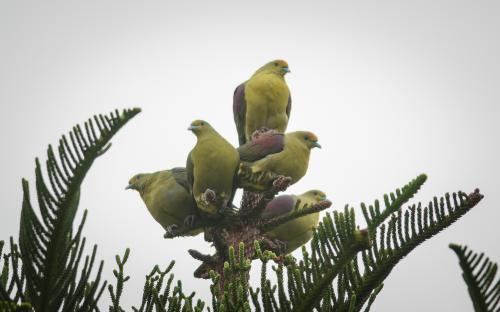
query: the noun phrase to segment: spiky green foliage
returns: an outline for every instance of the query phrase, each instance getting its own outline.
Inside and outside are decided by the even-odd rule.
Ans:
[[[37,196],[39,211],[34,209],[31,203],[28,181],[22,179],[23,195],[19,239],[20,258],[22,262],[21,274],[16,272],[19,266],[16,245],[10,244],[15,256],[10,258],[13,269],[13,279],[16,290],[14,298],[6,298],[10,302],[28,301],[36,311],[93,311],[106,285],[101,282],[102,261],[93,279],[91,278],[96,255],[96,245],[90,255],[85,256],[82,268],[81,263],[86,240],[82,236],[82,231],[86,216],[86,210],[76,231],[73,231],[73,223],[78,207],[81,183],[94,161],[110,147],[110,140],[122,126],[139,113],[140,109],[132,109],[121,112],[115,111],[107,116],[99,115],[85,122],[83,127],[76,125],[68,135],[61,137],[57,150],[57,156],[50,144],[48,148],[45,175],[42,171],[42,167],[37,157],[35,171]],[[11,290],[11,285],[5,292],[1,284],[3,296]]]
[[[434,198],[425,209],[419,204],[410,206],[404,213],[402,207],[418,190],[427,177],[421,175],[400,190],[385,196],[384,203],[385,207],[382,211],[377,201],[367,210],[363,203],[362,207],[367,223],[371,229],[369,247],[363,239],[366,232],[355,230],[354,211],[346,207],[343,213],[333,212],[333,219],[329,213],[319,225],[310,246],[311,254],[303,250],[303,259],[297,263],[290,260],[280,263],[275,270],[278,282],[275,286],[267,278],[266,266],[267,260],[263,261],[261,288],[252,293],[252,300],[257,311],[309,311],[313,309],[320,311],[360,311],[365,307],[365,311],[369,311],[373,302],[382,289],[384,280],[398,262],[420,244],[450,225],[476,205],[483,197],[477,190],[469,195],[462,193],[447,195],[439,200]],[[341,244],[346,231],[354,233],[348,243]],[[283,273],[285,266],[287,271],[286,280]]]
[[[27,299],[24,292],[26,281],[26,276],[24,270],[22,270],[22,265],[17,244],[15,244],[13,238],[10,236],[10,252],[3,255],[2,269],[0,271],[0,301],[4,302],[4,304],[10,303],[11,306],[22,302],[26,302]],[[3,249],[5,245],[4,241],[0,241],[0,260],[2,257]]]
[[[213,284],[211,286],[211,290],[213,297],[213,306],[214,312],[231,311],[250,311],[250,305],[248,299],[249,289],[248,280],[248,276],[251,266],[251,260],[246,258],[245,253],[245,244],[240,242],[238,250],[238,256],[236,256],[234,247],[229,247],[229,261],[224,263],[223,274],[224,283],[221,283],[222,276],[212,271],[210,273]],[[258,248],[257,255],[260,251],[258,242],[255,242],[255,248]]]
[[[112,304],[109,308],[109,312],[124,312],[119,303],[122,295],[123,289],[124,284],[130,279],[130,276],[124,276],[124,266],[128,259],[131,250],[127,248],[122,258],[118,255],[116,255],[115,259],[119,270],[113,270],[113,273],[117,280],[116,289],[110,284],[108,287],[109,293],[111,298]]]
[[[327,213],[316,229],[309,250],[303,247],[303,258],[297,262],[292,256],[278,255],[268,250],[262,250],[261,245],[279,252],[265,236],[266,232],[288,221],[329,208],[332,202],[327,201],[276,218],[260,220],[260,211],[282,188],[277,188],[260,195],[247,198],[249,207],[244,206],[241,214],[218,220],[206,220],[197,225],[210,229],[227,227],[230,231],[214,231],[217,254],[210,256],[191,250],[192,255],[214,270],[210,272],[212,297],[212,307],[207,310],[216,312],[235,311],[249,312],[252,308],[257,311],[362,311],[368,312],[383,287],[383,282],[397,263],[419,245],[453,223],[477,204],[483,196],[477,190],[469,195],[460,192],[434,199],[423,209],[421,204],[402,208],[418,191],[427,178],[421,175],[401,189],[384,196],[382,209],[379,200],[368,206],[360,204],[368,228],[360,230],[356,222],[354,209],[348,206],[341,212]],[[31,206],[28,182],[23,180],[23,201],[19,239],[19,246],[10,238],[10,251],[4,253],[5,243],[0,240],[0,307],[0,311],[98,311],[97,304],[106,286],[101,280],[102,261],[94,274],[96,245],[89,256],[83,256],[85,245],[82,230],[87,215],[85,211],[78,227],[74,232],[73,223],[78,207],[81,183],[93,162],[109,148],[111,137],[140,110],[136,109],[113,113],[108,116],[96,116],[85,123],[84,127],[76,126],[68,137],[63,136],[59,142],[57,157],[49,145],[45,175],[36,159],[36,187],[39,210]],[[194,298],[195,293],[185,295],[180,281],[174,282],[173,261],[162,271],[157,264],[146,278],[140,307],[131,307],[135,312],[202,311],[206,304]],[[499,282],[492,286],[497,268],[487,259],[481,263],[482,255],[478,257],[458,247],[452,247],[459,256],[466,280],[477,311],[494,311],[499,307]],[[123,296],[123,289],[130,277],[123,272],[130,253],[128,248],[122,257],[116,255],[115,285],[109,285],[108,289],[111,299],[110,312],[125,312],[120,302]],[[262,263],[260,286],[254,289],[248,285],[251,262],[257,259]],[[278,283],[272,283],[268,276],[270,263],[277,263],[272,267]],[[255,243],[246,248],[239,240]]]
[[[172,269],[175,262],[171,261],[164,271],[160,270],[157,264],[153,269],[150,274],[147,275],[143,291],[142,301],[139,307],[131,307],[134,312],[165,312],[169,311],[176,312],[201,312],[205,304],[200,300],[197,301],[195,306],[193,306],[194,296],[194,292],[187,296],[183,293],[182,283],[178,280],[176,286],[172,287],[174,279],[174,275],[169,273]],[[116,262],[119,270],[112,270],[116,279],[116,286],[109,285],[108,288],[111,299],[111,304],[109,307],[109,312],[118,312],[127,311],[121,305],[120,301],[122,297],[123,287],[130,277],[125,275],[124,270],[125,265],[128,260],[131,251],[127,248],[122,258],[116,254]]]
[[[466,247],[455,244],[450,244],[449,246],[457,255],[462,272],[463,279],[467,285],[469,294],[472,300],[475,312],[496,312],[500,311],[500,279],[496,279],[496,274],[498,269],[498,265],[490,260],[484,253],[475,253]]]
[[[27,312],[31,311],[31,305],[26,303],[18,304],[12,303],[14,302],[4,301],[0,301],[0,311],[5,312]]]
[[[372,248],[362,252],[361,259],[353,259],[341,276],[342,282],[338,290],[338,296],[350,296],[355,302],[353,311],[360,311],[370,296],[378,292],[383,282],[398,262],[424,241],[432,237],[453,223],[475,206],[482,198],[478,191],[468,195],[461,192],[446,195],[439,199],[435,198],[423,209],[421,204],[409,206],[405,211],[400,207],[395,209],[391,214],[388,222],[380,226],[379,230],[374,231]],[[334,306],[340,311],[349,311],[350,302],[334,302]],[[397,199],[386,202],[386,207],[393,207],[392,205]],[[358,264],[359,260],[363,263],[361,271]],[[371,221],[369,216],[366,223]]]
[[[354,294],[346,291],[345,280],[347,267],[353,266],[357,267],[356,256],[359,252],[371,247],[370,239],[378,225],[415,195],[426,179],[426,175],[421,175],[400,190],[386,197],[386,208],[381,212],[377,201],[375,208],[370,209],[371,217],[367,230],[358,230],[356,225],[354,209],[346,206],[343,212],[334,212],[332,217],[329,213],[317,227],[312,241],[310,254],[303,248],[303,259],[297,265],[294,261],[287,265],[287,287],[284,286],[283,269],[283,264],[279,265],[276,271],[278,280],[278,300],[270,293],[273,288],[261,282],[261,295],[262,307],[258,303],[253,295],[257,310],[272,311],[310,311],[315,308],[322,311],[333,311],[345,304],[354,308],[355,298]],[[335,279],[338,286],[336,291],[334,285]]]

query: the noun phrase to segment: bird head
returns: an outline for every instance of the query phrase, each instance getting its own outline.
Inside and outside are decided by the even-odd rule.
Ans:
[[[279,75],[283,76],[290,72],[290,70],[287,62],[283,60],[274,60],[270,62],[261,67],[258,71],[258,72],[263,71],[270,71]]]
[[[318,138],[317,137],[314,133],[306,131],[298,131],[294,133],[293,133],[302,143],[310,149],[317,147],[317,148],[321,148],[321,146],[318,142]]]
[[[318,203],[322,201],[327,200],[327,197],[325,193],[319,190],[315,189],[313,190],[311,190],[301,195],[302,196],[310,198],[313,202]]]
[[[212,128],[209,123],[203,120],[196,120],[192,122],[188,128],[188,130],[192,131],[194,134],[198,136],[198,135],[206,132],[212,129]]]
[[[131,189],[139,191],[142,189],[145,181],[146,174],[136,174],[130,179],[128,185],[124,188],[127,189]]]

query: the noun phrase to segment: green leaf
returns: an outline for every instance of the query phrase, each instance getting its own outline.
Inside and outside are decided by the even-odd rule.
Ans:
[[[459,259],[459,263],[463,273],[462,274],[464,280],[467,285],[469,294],[472,300],[475,312],[496,312],[500,310],[500,279],[495,280],[498,267],[497,263],[492,262],[489,258],[484,258],[484,253],[479,254],[473,252],[466,247],[454,244],[450,244],[449,246],[456,254]]]
[[[427,179],[426,174],[421,174],[404,186],[401,190],[397,189],[394,193],[384,195],[385,210],[380,211],[379,206],[379,200],[375,201],[374,205],[369,206],[369,209],[366,208],[365,204],[361,204],[362,211],[368,226],[369,232],[373,233],[379,225],[383,223],[392,213],[398,210],[416,194]]]

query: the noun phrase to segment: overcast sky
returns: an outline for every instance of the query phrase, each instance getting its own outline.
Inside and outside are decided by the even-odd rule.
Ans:
[[[416,200],[426,201],[448,191],[480,189],[486,196],[481,204],[448,229],[416,249],[392,271],[372,311],[472,311],[472,306],[455,256],[447,246],[450,242],[466,244],[500,262],[498,235],[500,200],[498,193],[500,113],[500,6],[497,1],[351,1],[346,4],[333,1],[223,1],[42,1],[0,1],[0,155],[2,200],[0,214],[0,239],[18,235],[21,200],[21,176],[34,182],[34,157],[44,158],[47,144],[54,143],[75,124],[96,113],[106,113],[116,108],[141,107],[144,111],[118,133],[109,152],[95,162],[83,185],[80,210],[90,210],[84,233],[88,242],[99,244],[98,257],[105,260],[105,277],[113,282],[114,255],[131,247],[131,256],[125,270],[132,278],[125,286],[124,306],[139,305],[144,277],[156,263],[164,268],[173,258],[178,262],[173,271],[188,292],[195,290],[200,298],[209,299],[209,282],[193,278],[192,272],[199,264],[186,253],[189,247],[210,253],[211,247],[200,237],[163,240],[163,230],[148,213],[136,192],[123,190],[132,174],[182,166],[196,138],[185,129],[193,119],[205,119],[234,144],[238,143],[232,116],[232,95],[234,88],[263,64],[278,57],[288,60],[292,73],[286,76],[294,101],[288,130],[309,130],[317,134],[323,149],[313,150],[308,174],[287,191],[296,194],[314,188],[325,190],[338,210],[348,203],[357,208],[359,225],[363,226],[359,202],[370,202],[424,172],[430,177]],[[110,304],[107,292],[101,305]],[[259,272],[252,271],[253,282]]]

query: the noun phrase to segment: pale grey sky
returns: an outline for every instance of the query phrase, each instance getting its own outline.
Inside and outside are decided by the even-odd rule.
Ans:
[[[286,77],[294,99],[289,130],[309,130],[316,133],[324,149],[313,151],[308,174],[287,192],[296,194],[315,187],[325,191],[338,209],[349,203],[359,209],[360,201],[369,202],[403,185],[422,171],[430,176],[417,199],[425,202],[434,196],[457,190],[472,191],[477,185],[486,196],[480,205],[448,229],[421,246],[394,269],[372,311],[472,311],[472,307],[454,254],[447,247],[449,242],[464,243],[500,262],[498,227],[500,199],[498,195],[500,92],[500,5],[495,1],[307,1],[182,1],[0,1],[0,154],[2,202],[0,213],[0,240],[18,234],[22,176],[34,181],[34,156],[44,159],[46,146],[94,113],[106,113],[113,109],[138,106],[144,110],[114,138],[112,149],[94,164],[82,188],[81,210],[90,210],[85,231],[88,242],[99,244],[98,257],[105,260],[105,277],[111,281],[115,255],[130,246],[132,253],[125,272],[133,277],[125,286],[124,306],[138,305],[145,274],[156,264],[164,266],[174,258],[177,262],[174,271],[187,291],[195,290],[202,299],[209,299],[209,282],[195,279],[191,274],[198,263],[187,254],[187,248],[211,251],[201,237],[164,240],[162,228],[150,217],[137,194],[123,189],[132,174],[182,166],[196,138],[185,129],[193,119],[204,118],[234,144],[238,143],[231,110],[233,89],[263,63],[279,57],[288,60],[292,73]],[[109,304],[107,292],[101,304]]]

